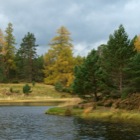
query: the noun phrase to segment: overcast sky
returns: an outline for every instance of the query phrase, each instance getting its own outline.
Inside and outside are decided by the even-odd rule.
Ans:
[[[96,48],[100,45],[107,42],[109,35],[114,33],[113,32],[117,29],[120,24],[123,24],[130,38],[134,37],[134,35],[140,34],[140,0],[0,0],[0,28],[4,31],[10,21],[13,25],[14,31],[15,38],[16,36],[17,47],[19,47],[22,38],[29,32],[34,33],[37,40],[37,44],[39,44],[38,50],[38,54],[43,54],[47,51],[49,42],[56,34],[56,30],[62,25],[66,27],[71,33],[71,38],[73,39],[74,49],[74,53],[81,55],[86,55],[91,49]]]

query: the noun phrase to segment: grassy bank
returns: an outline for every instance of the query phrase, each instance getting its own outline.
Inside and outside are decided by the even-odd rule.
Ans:
[[[110,122],[110,121],[113,122],[118,122],[122,121],[120,122],[132,123],[136,123],[140,124],[140,114],[139,112],[129,111],[119,110],[115,110],[110,108],[106,109],[100,108],[90,111],[87,110],[89,109],[78,109],[74,108],[60,107],[54,107],[56,108],[51,108],[45,113],[47,114],[56,115],[71,116],[75,116],[80,117],[86,119],[90,119],[103,121]]]
[[[24,87],[25,83],[21,83],[17,84],[0,84],[0,102],[9,101],[19,101],[19,102],[23,100],[28,102],[29,101],[39,101],[46,100],[50,101],[59,100],[57,99],[62,100],[68,100],[63,98],[71,98],[72,96],[68,93],[61,93],[56,91],[53,86],[37,83],[36,83],[34,87],[32,84],[28,84],[33,88],[31,88],[32,92],[31,93],[30,92],[28,96],[24,95],[22,89],[23,91],[23,85]],[[12,93],[11,91],[12,88]]]

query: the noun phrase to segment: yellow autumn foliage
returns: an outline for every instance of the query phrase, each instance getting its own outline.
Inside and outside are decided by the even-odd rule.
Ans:
[[[134,46],[135,44],[135,48],[139,53],[140,51],[140,35],[135,39]]]
[[[6,47],[7,43],[6,43],[4,35],[1,29],[0,30],[0,54],[5,55],[6,55],[7,52]]]
[[[75,61],[72,51],[73,45],[72,47],[70,36],[69,38],[70,33],[69,32],[66,28],[62,26],[59,30],[58,28],[58,32],[57,32],[59,35],[53,38],[51,43],[51,47],[45,55],[44,58],[45,64],[45,68],[44,72],[45,74],[45,78],[44,80],[46,84],[55,84],[56,82],[60,82],[65,86],[70,86],[73,80],[74,76],[73,69],[74,71]]]

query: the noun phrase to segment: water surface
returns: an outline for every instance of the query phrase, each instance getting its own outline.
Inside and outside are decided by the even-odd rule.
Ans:
[[[138,126],[127,124],[104,123],[92,121],[89,121],[72,117],[67,117],[59,116],[47,115],[43,113],[50,107],[44,106],[1,106],[0,109],[0,140],[140,140],[140,127]]]

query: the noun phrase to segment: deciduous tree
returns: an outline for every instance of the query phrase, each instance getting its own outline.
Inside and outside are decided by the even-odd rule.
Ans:
[[[10,72],[16,69],[15,62],[14,63],[15,51],[15,44],[16,46],[15,38],[13,34],[13,27],[12,23],[9,23],[8,26],[5,31],[5,40],[6,44],[3,49],[4,54],[3,57],[4,55],[5,67],[5,75],[7,79],[8,81],[10,77]]]
[[[135,50],[139,52],[140,52],[140,35],[138,36],[137,36],[134,43],[135,47]]]
[[[73,80],[73,73],[74,63],[74,59],[72,51],[73,46],[72,45],[69,31],[64,27],[63,26],[59,28],[57,32],[59,34],[53,38],[50,44],[51,47],[45,55],[44,59],[45,65],[45,71],[44,69],[45,77],[45,83],[48,84],[55,84],[56,82],[60,82],[65,86],[70,86]]]
[[[6,49],[5,51],[6,45],[6,43],[4,35],[2,30],[0,28],[0,82],[1,82],[5,81],[3,80],[6,79],[5,70],[5,59],[4,58],[6,54]]]

